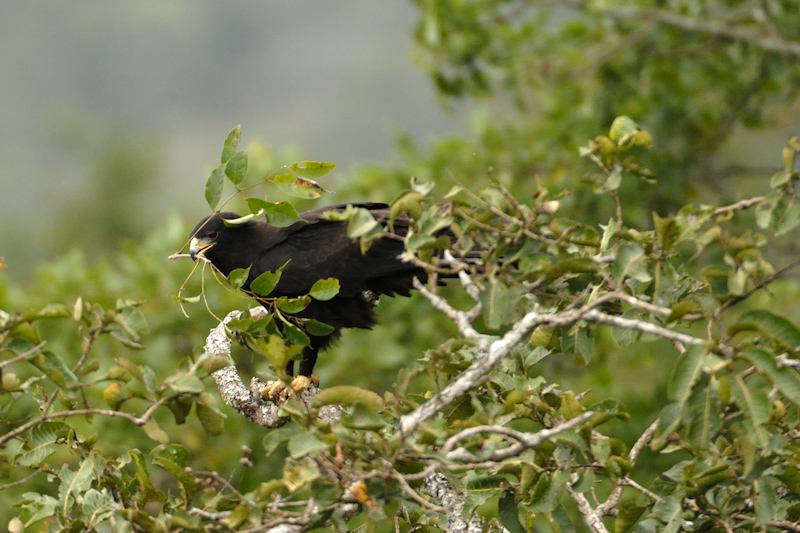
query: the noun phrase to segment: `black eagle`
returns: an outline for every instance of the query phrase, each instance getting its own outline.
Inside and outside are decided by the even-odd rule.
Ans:
[[[319,279],[337,278],[341,290],[331,299],[326,301],[314,300],[295,316],[317,320],[335,328],[331,334],[323,336],[310,336],[310,346],[303,348],[297,376],[291,386],[297,391],[309,386],[319,351],[325,349],[340,336],[343,328],[371,329],[377,322],[374,309],[378,295],[410,295],[414,277],[424,283],[427,279],[426,270],[399,259],[404,249],[402,238],[408,232],[408,222],[403,218],[393,221],[392,231],[397,238],[383,237],[373,242],[366,253],[362,253],[360,243],[347,235],[348,222],[327,220],[323,213],[344,210],[350,205],[368,210],[376,220],[389,220],[390,208],[381,202],[332,205],[298,213],[302,220],[287,227],[273,227],[264,220],[251,221],[230,228],[222,219],[237,219],[240,215],[229,212],[216,213],[200,221],[191,232],[190,254],[194,260],[200,253],[226,277],[235,269],[250,268],[248,278],[242,288],[249,292],[251,282],[264,272],[276,270],[285,264],[279,282],[269,297],[298,297],[306,294]],[[261,391],[264,396],[275,397],[284,389],[281,381]],[[294,362],[290,361],[286,368],[287,375],[294,375]]]

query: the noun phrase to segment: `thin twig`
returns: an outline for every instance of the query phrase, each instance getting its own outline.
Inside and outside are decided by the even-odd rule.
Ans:
[[[137,416],[120,411],[101,409],[81,409],[45,414],[34,420],[20,426],[0,437],[0,446],[28,430],[46,421],[60,418],[64,418],[74,416],[86,416],[97,415],[121,418],[125,419],[138,426],[143,426],[150,420],[155,409],[167,402],[186,394],[184,393],[179,393],[162,398],[147,408],[141,416]]]
[[[16,486],[23,485],[29,481],[34,477],[39,474],[43,472],[43,468],[38,468],[38,469],[26,476],[14,482],[11,482],[0,486],[0,491],[2,491]]]
[[[443,298],[434,294],[430,291],[415,277],[412,282],[414,287],[426,298],[431,302],[434,307],[447,315],[456,325],[463,336],[468,339],[480,339],[481,335],[472,327],[471,323],[476,316],[480,314],[480,302],[470,311],[465,312],[456,310]]]
[[[647,497],[655,502],[659,502],[661,498],[656,494],[642,486],[638,483],[629,477],[626,477],[621,480],[629,486],[640,492]]]
[[[241,502],[250,507],[254,507],[256,505],[249,500],[224,477],[214,471],[196,470],[186,466],[185,471],[197,477],[201,476],[213,479],[223,485],[237,496]]]
[[[588,411],[574,418],[561,423],[551,428],[544,429],[534,433],[527,433],[500,426],[485,425],[468,428],[449,438],[442,447],[442,452],[448,459],[467,458],[466,462],[500,461],[520,455],[525,450],[537,447],[543,442],[559,434],[574,428],[587,421],[594,416],[594,412]],[[454,446],[462,440],[483,433],[495,433],[514,440],[516,443],[504,449],[496,450],[487,458],[479,458],[469,453],[465,455],[462,449],[453,450]]]
[[[583,517],[586,524],[593,533],[609,533],[602,521],[602,516],[599,512],[592,508],[588,500],[583,493],[574,491],[571,484],[567,482],[566,490],[575,503],[579,511]],[[571,477],[573,483],[578,480],[578,475],[572,472]]]
[[[701,20],[685,16],[678,13],[662,9],[651,9],[620,5],[616,6],[610,5],[602,7],[596,3],[590,3],[583,0],[561,0],[561,4],[566,4],[584,11],[589,11],[595,16],[607,16],[615,19],[641,21],[650,20],[659,24],[670,26],[689,32],[703,34],[713,37],[752,45],[765,51],[779,54],[800,57],[800,42],[787,40],[771,35],[765,35],[743,26],[738,26],[710,20]]]
[[[405,491],[416,501],[428,509],[435,512],[442,513],[447,511],[444,507],[433,504],[421,496],[414,490],[400,473],[394,472],[392,473],[392,477],[399,482]]]
[[[800,259],[798,259],[781,268],[760,282],[754,287],[738,296],[722,304],[715,312],[715,316],[720,316],[724,311],[733,306],[746,299],[754,293],[775,281],[786,272],[800,265]]]
[[[42,342],[31,348],[25,352],[14,357],[10,359],[0,362],[0,370],[6,366],[21,360],[23,360],[38,354],[41,349],[46,345],[46,341],[42,341]]]
[[[631,481],[626,476],[616,483],[612,492],[604,503],[599,505],[596,511],[601,517],[611,513],[612,509],[616,508],[623,491],[624,485]],[[658,421],[656,420],[647,428],[637,440],[632,447],[629,455],[629,459],[631,466],[635,465],[637,458],[642,450],[650,441],[658,426]]]

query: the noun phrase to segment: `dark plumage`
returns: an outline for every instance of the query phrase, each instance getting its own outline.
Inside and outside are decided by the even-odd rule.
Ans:
[[[310,378],[319,352],[338,338],[342,328],[370,328],[376,324],[374,307],[376,295],[409,295],[414,277],[426,282],[426,270],[401,261],[398,257],[404,250],[403,241],[391,238],[382,238],[375,241],[366,253],[362,254],[359,242],[347,236],[347,222],[322,219],[323,212],[345,209],[348,204],[339,204],[298,213],[304,220],[282,228],[270,226],[265,220],[251,221],[237,227],[227,227],[222,219],[236,219],[239,215],[226,212],[215,214],[200,221],[192,232],[192,258],[201,253],[226,277],[235,269],[250,267],[249,277],[242,289],[249,290],[251,281],[266,271],[274,271],[288,262],[275,289],[268,297],[295,297],[307,294],[316,281],[327,278],[339,279],[340,292],[328,301],[312,300],[308,307],[296,315],[303,318],[312,318],[334,327],[334,332],[322,337],[310,336],[311,345],[303,350],[298,375]],[[389,216],[388,205],[375,203],[360,203],[353,206],[368,209],[377,220],[387,220]],[[393,224],[394,233],[404,236],[409,228],[402,219]],[[285,368],[288,375],[293,375],[293,361]]]

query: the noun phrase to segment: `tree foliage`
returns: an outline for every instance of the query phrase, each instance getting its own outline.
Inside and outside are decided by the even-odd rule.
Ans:
[[[408,166],[425,169],[409,182],[410,170],[365,169],[349,193],[382,179],[405,182],[392,201],[392,217],[405,213],[412,221],[403,258],[428,267],[432,278],[415,300],[392,302],[376,332],[357,333],[322,357],[322,390],[273,406],[252,392],[261,380],[281,377],[261,371],[270,363],[278,367],[323,326],[294,318],[306,299],[274,301],[268,310],[250,310],[251,300],[225,290],[180,262],[165,263],[166,254],[186,242],[185,225],[173,223],[147,241],[121,249],[115,260],[88,265],[75,253],[38,271],[37,285],[24,291],[0,284],[0,410],[0,492],[6,505],[0,514],[9,531],[512,531],[798,531],[800,518],[800,369],[794,266],[789,239],[799,226],[797,136],[772,149],[775,171],[763,173],[747,190],[690,202],[684,195],[704,167],[693,167],[718,147],[731,122],[754,124],[767,113],[766,100],[792,98],[797,27],[788,2],[738,2],[730,8],[711,2],[669,5],[563,2],[554,9],[518,2],[439,2],[423,2],[418,38],[440,89],[450,95],[511,96],[524,113],[535,107],[541,122],[487,126],[475,144],[451,140],[426,155],[408,148]],[[297,220],[296,202],[328,195],[321,183],[333,164],[305,161],[275,169],[259,160],[258,150],[241,149],[239,127],[230,132],[204,189],[211,210],[230,204],[279,226]],[[343,213],[364,248],[382,235],[383,226],[357,209]],[[362,375],[386,372],[377,365],[399,346],[403,355],[381,386],[366,386]],[[306,298],[328,299],[338,290],[335,280],[320,280]],[[242,374],[256,374],[254,387],[244,386]],[[235,290],[241,272],[222,282]],[[236,348],[244,336],[254,353]],[[259,280],[268,288],[280,273]],[[441,287],[436,276],[455,276]],[[456,239],[440,238],[446,226]]]

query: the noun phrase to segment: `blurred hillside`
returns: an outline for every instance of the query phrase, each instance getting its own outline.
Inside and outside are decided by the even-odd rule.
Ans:
[[[222,133],[242,122],[247,140],[258,139],[277,151],[301,147],[298,156],[337,162],[339,176],[356,165],[386,160],[398,130],[422,141],[456,130],[458,120],[438,106],[434,89],[410,58],[412,33],[418,14],[412,3],[351,0],[333,3],[272,1],[135,3],[78,1],[68,3],[8,2],[0,4],[0,153],[3,163],[0,169],[0,256],[5,257],[11,279],[24,279],[33,264],[77,244],[91,255],[116,248],[123,238],[138,238],[163,222],[167,213],[179,212],[189,223],[205,211],[202,188]],[[111,197],[124,198],[120,205],[108,204]]]

